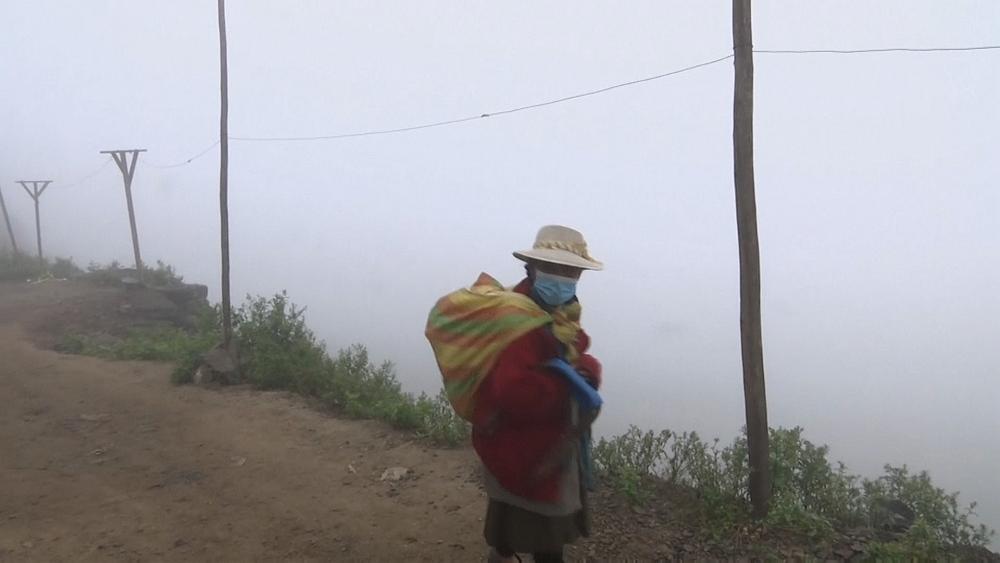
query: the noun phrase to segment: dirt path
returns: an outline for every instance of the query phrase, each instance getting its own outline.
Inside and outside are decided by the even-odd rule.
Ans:
[[[0,561],[165,560],[257,561],[262,560],[477,560],[483,553],[480,531],[485,498],[477,486],[476,465],[470,452],[427,449],[373,423],[335,419],[312,409],[296,397],[241,389],[215,390],[170,385],[168,365],[109,361],[54,353],[35,346],[28,330],[41,314],[72,305],[75,300],[101,297],[99,290],[52,282],[35,286],[0,284]],[[410,476],[397,483],[379,481],[384,469],[395,466],[411,468]]]

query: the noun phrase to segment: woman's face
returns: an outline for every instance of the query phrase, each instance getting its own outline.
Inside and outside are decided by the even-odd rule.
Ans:
[[[579,268],[539,261],[534,263],[533,266],[539,271],[550,274],[578,280],[581,276],[583,270]]]

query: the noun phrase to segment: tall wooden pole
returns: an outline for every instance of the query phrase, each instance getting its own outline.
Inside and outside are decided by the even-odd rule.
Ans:
[[[232,337],[230,286],[229,228],[228,213],[228,87],[227,64],[227,50],[225,16],[225,0],[218,0],[218,15],[220,50],[220,80],[221,100],[220,123],[220,208],[222,275],[221,285],[222,299],[223,343],[226,349],[229,349]]]
[[[52,182],[51,180],[46,180],[42,181],[17,181],[33,200],[34,204],[36,223],[36,230],[38,257],[40,265],[44,267],[44,259],[42,249],[40,222],[39,200],[42,194]],[[31,188],[27,187],[29,183],[33,186]]]
[[[115,162],[118,166],[123,176],[128,213],[137,275],[141,282],[143,278],[143,264],[141,258],[136,223],[131,188],[139,153],[146,149],[129,149],[127,150],[99,151],[103,154],[111,154]]]
[[[762,345],[760,309],[760,272],[753,159],[753,66],[751,4],[750,0],[733,0],[733,29],[735,74],[734,97],[734,172],[740,267],[740,318],[743,377],[750,472],[749,489],[754,517],[761,518],[767,516],[770,492],[769,442]]]
[[[12,249],[15,256],[18,256],[18,249],[16,241],[5,203],[2,192],[0,188],[0,208],[2,211],[10,241],[11,241]]]
[[[40,265],[44,266],[44,260],[42,248],[40,226],[40,207],[38,193],[34,198],[34,208],[36,223],[36,235],[38,258]]]

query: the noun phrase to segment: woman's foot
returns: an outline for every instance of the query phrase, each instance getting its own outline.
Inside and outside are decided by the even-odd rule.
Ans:
[[[505,557],[500,554],[494,549],[490,549],[488,557],[488,563],[521,563],[521,558],[515,553],[508,557]]]

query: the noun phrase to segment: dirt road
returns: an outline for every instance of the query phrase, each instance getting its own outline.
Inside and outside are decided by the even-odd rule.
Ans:
[[[0,284],[0,561],[171,560],[253,561],[272,560],[435,560],[476,561],[484,553],[480,532],[485,499],[477,485],[475,460],[468,450],[434,450],[410,441],[379,424],[332,418],[287,395],[241,389],[207,390],[191,386],[175,387],[168,382],[169,366],[148,363],[114,362],[57,353],[38,347],[37,324],[58,322],[60,311],[83,299],[101,298],[101,290],[50,281],[36,286]],[[380,481],[384,470],[398,465],[412,470],[401,482]]]

